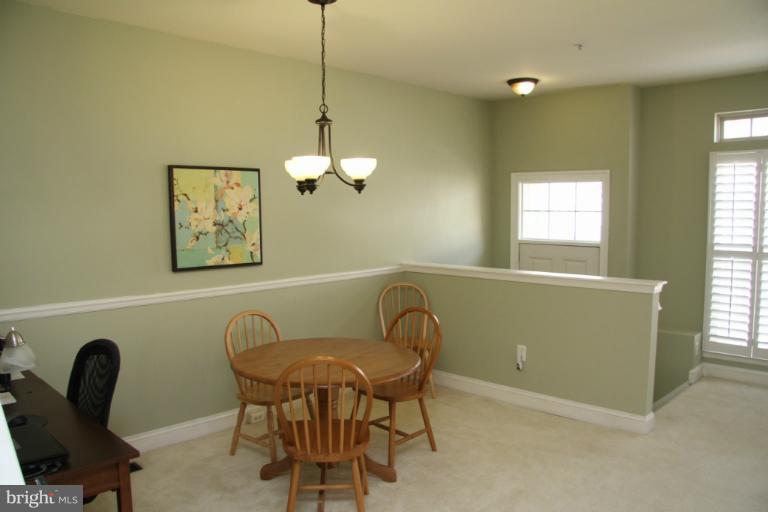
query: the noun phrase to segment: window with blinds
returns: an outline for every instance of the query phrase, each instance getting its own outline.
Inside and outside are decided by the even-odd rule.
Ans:
[[[713,153],[711,159],[708,270],[705,328],[705,350],[753,358],[768,358],[768,165],[768,150],[736,153]]]

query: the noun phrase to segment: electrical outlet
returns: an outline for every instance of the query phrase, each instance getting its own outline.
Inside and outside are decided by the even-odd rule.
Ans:
[[[517,345],[516,360],[516,367],[518,371],[523,371],[525,364],[527,360],[527,347],[524,345]]]
[[[246,423],[251,424],[259,422],[265,420],[265,411],[263,407],[251,407],[246,412]]]

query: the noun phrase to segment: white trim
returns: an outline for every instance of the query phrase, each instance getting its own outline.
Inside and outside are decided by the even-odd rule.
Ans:
[[[137,434],[125,437],[124,440],[143,453],[159,448],[194,439],[220,431],[234,428],[239,408],[207,416]]]
[[[711,359],[733,362],[742,363],[754,366],[768,366],[768,359],[763,359],[751,358],[746,356],[730,355],[732,354],[714,352],[710,351],[704,351],[703,357],[708,360]],[[712,364],[718,364],[717,362]]]
[[[446,387],[494,399],[523,407],[603,426],[644,434],[650,432],[654,427],[655,416],[653,412],[643,416],[546,395],[437,370],[433,370],[433,374],[437,383]]]
[[[752,136],[726,139],[723,137],[724,127],[724,122],[728,120],[747,119],[751,119],[768,116],[768,109],[765,108],[761,109],[757,109],[737,111],[727,112],[720,112],[715,114],[715,130],[714,143],[723,143],[741,141],[760,141],[768,139],[768,136]]]
[[[512,172],[510,178],[510,269],[519,269],[519,247],[520,243],[533,244],[577,245],[599,247],[599,276],[607,276],[610,205],[610,170],[569,170],[567,171],[528,172]],[[603,185],[603,193],[601,239],[599,243],[589,243],[569,241],[552,241],[523,240],[519,240],[520,222],[520,186],[523,182],[527,183],[542,182],[559,182],[600,181]]]
[[[711,377],[751,384],[768,385],[768,372],[748,369],[705,362],[703,365],[703,376],[707,377]]]
[[[56,303],[0,310],[0,322],[36,318],[42,318],[98,311],[142,306],[239,294],[293,287],[319,284],[400,273],[402,269],[399,265],[379,268],[315,275],[217,287],[150,294],[108,298],[71,302]]]
[[[0,322],[51,317],[100,311],[208,298],[300,286],[322,284],[376,276],[396,274],[407,271],[411,272],[550,285],[643,293],[659,293],[667,281],[658,281],[525,271],[469,266],[407,262],[400,265],[378,268],[282,279],[218,287],[139,295],[47,304],[5,309],[0,310]]]
[[[583,275],[513,270],[498,268],[411,262],[407,262],[402,264],[402,269],[407,272],[444,275],[451,276],[550,285],[637,293],[656,294],[660,293],[666,281],[645,280]]]
[[[695,367],[689,371],[688,382],[691,385],[695,384],[702,378],[703,374],[703,364],[700,364]]]
[[[662,407],[670,402],[679,395],[690,387],[689,382],[684,382],[676,388],[658,400],[654,402],[653,407],[654,411],[658,411]]]

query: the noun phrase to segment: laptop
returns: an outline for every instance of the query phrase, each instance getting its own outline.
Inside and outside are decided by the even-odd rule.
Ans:
[[[11,436],[13,440],[18,460],[25,477],[33,476],[57,471],[67,461],[69,453],[44,427],[36,424],[27,424],[14,427],[10,429]]]

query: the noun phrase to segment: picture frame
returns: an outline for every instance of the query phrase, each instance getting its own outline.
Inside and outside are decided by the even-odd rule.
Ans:
[[[168,165],[168,182],[172,267],[173,272],[249,266],[263,264],[260,168],[251,168],[212,166]]]

